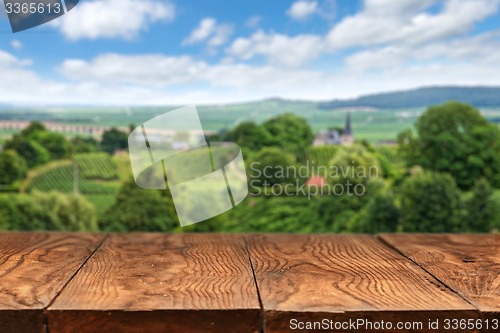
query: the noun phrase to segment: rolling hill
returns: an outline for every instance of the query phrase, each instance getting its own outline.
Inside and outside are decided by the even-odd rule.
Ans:
[[[362,96],[358,98],[349,100],[335,100],[328,102],[318,104],[319,109],[332,109],[347,108],[366,107],[380,109],[422,108],[431,105],[440,104],[452,100],[463,102],[479,107],[500,106],[500,87],[463,87],[444,86],[440,87],[427,87],[405,91],[391,92]]]

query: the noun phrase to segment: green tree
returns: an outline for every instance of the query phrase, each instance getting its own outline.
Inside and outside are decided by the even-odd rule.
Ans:
[[[55,160],[62,159],[68,157],[69,149],[70,145],[66,138],[60,134],[46,131],[37,131],[27,137],[27,138],[38,143],[42,146],[49,152],[51,160]]]
[[[122,186],[116,198],[116,202],[105,212],[99,221],[100,229],[106,231],[116,231],[120,232],[135,231],[172,231],[178,224],[172,199],[168,191],[159,191],[143,189],[137,186],[133,180],[128,180]]]
[[[16,181],[24,178],[27,172],[27,163],[16,151],[12,150],[7,150],[0,153],[0,185],[10,185]]]
[[[50,160],[61,159],[68,157],[69,143],[65,138],[65,137],[59,134],[47,131],[44,125],[38,122],[32,122],[28,127],[22,130],[20,134],[16,135],[10,140],[5,143],[5,148],[14,150],[25,159],[30,167],[46,163]]]
[[[494,192],[488,181],[482,178],[477,180],[472,190],[472,195],[466,203],[467,213],[467,217],[466,221],[468,222],[466,226],[464,226],[464,231],[483,232],[489,232],[493,229],[494,221],[497,219],[500,212],[494,201],[492,196]]]
[[[248,163],[249,176],[251,184],[255,186],[272,186],[278,184],[291,183],[295,178],[294,168],[296,163],[294,155],[293,155],[275,147],[267,147],[251,155]]]
[[[444,174],[433,172],[423,172],[415,175],[409,178],[402,184],[401,191],[401,223],[404,231],[411,232],[456,232],[461,231],[462,220],[463,216],[462,211],[461,194],[453,178],[448,174]]]
[[[305,119],[290,113],[280,115],[265,122],[262,127],[265,132],[263,138],[264,140],[263,145],[281,148],[296,155],[300,155],[305,154],[306,150],[312,143],[314,137],[311,128]]]
[[[111,128],[113,129],[108,130],[103,133],[101,144],[101,148],[102,150],[111,154],[118,150],[125,149],[128,147],[128,137],[127,133],[121,131],[116,128]]]
[[[43,146],[36,142],[32,140],[16,134],[13,138],[5,143],[4,148],[6,150],[13,150],[17,152],[21,157],[23,157],[29,167],[32,168],[32,167],[46,163],[50,160],[50,153]]]
[[[20,135],[24,137],[30,137],[35,134],[39,132],[46,132],[47,130],[45,126],[41,123],[37,121],[33,121],[35,122],[31,122],[30,125],[21,131]]]
[[[233,129],[224,134],[224,138],[225,140],[237,143],[240,147],[248,149],[252,151],[256,151],[262,148],[264,144],[265,140],[265,133],[262,127],[257,125],[253,122],[247,121],[249,122],[243,122],[238,125]]]
[[[500,130],[494,125],[490,123],[481,115],[479,111],[471,106],[455,102],[450,102],[445,104],[431,107],[416,122],[417,138],[409,131],[400,134],[399,139],[402,151],[411,164],[417,164],[427,169],[451,174],[456,180],[459,187],[466,190],[473,186],[475,179],[484,177],[496,187],[500,187]]]

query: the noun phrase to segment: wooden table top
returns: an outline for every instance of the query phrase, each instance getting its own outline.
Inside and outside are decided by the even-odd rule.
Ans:
[[[500,332],[500,235],[421,234],[341,235],[230,234],[156,234],[0,233],[0,333],[36,333],[237,332],[287,332],[304,331],[353,332]],[[308,325],[328,325],[316,330]]]

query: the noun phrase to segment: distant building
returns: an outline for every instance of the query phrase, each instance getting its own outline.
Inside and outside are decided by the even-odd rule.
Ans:
[[[354,137],[351,124],[351,118],[350,113],[347,113],[346,118],[345,128],[341,131],[335,129],[327,130],[323,130],[318,133],[314,139],[313,146],[338,145],[352,145],[354,142]]]
[[[335,145],[337,145],[341,144],[341,138],[340,134],[338,130],[321,130],[315,137],[313,144],[313,146]]]

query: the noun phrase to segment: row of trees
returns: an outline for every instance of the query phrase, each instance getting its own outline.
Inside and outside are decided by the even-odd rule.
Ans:
[[[368,233],[385,232],[485,232],[500,228],[499,200],[493,196],[493,189],[485,179],[478,179],[470,193],[462,193],[450,175],[420,170],[397,187],[392,189],[382,180],[369,180],[366,196],[315,196],[309,199],[302,196],[270,196],[250,197],[240,205],[226,213],[199,224],[187,227],[183,231],[265,232],[333,232],[337,233],[348,232]],[[173,203],[167,192],[142,190],[137,188],[131,180],[123,186],[116,203],[99,222],[100,230],[113,231],[171,231],[179,228]]]
[[[251,197],[231,211],[205,222],[188,227],[185,231],[266,232],[359,232],[366,233],[402,231],[409,232],[486,232],[500,228],[500,203],[493,195],[493,189],[485,179],[477,180],[471,193],[462,194],[451,176],[433,172],[420,171],[410,177],[394,193],[382,180],[370,180],[367,193],[363,196],[317,196],[310,199],[301,196],[261,197]],[[117,232],[136,231],[171,231],[179,229],[173,202],[168,192],[139,189],[131,179],[124,184],[112,207],[96,222],[92,205],[80,195],[59,193],[0,196],[0,230],[113,231]]]
[[[258,151],[265,147],[276,147],[298,156],[304,153],[306,149],[310,146],[314,137],[311,129],[306,120],[293,114],[288,113],[273,118],[260,125],[253,122],[243,122],[233,129],[223,134],[221,140],[234,142],[247,151]]]

